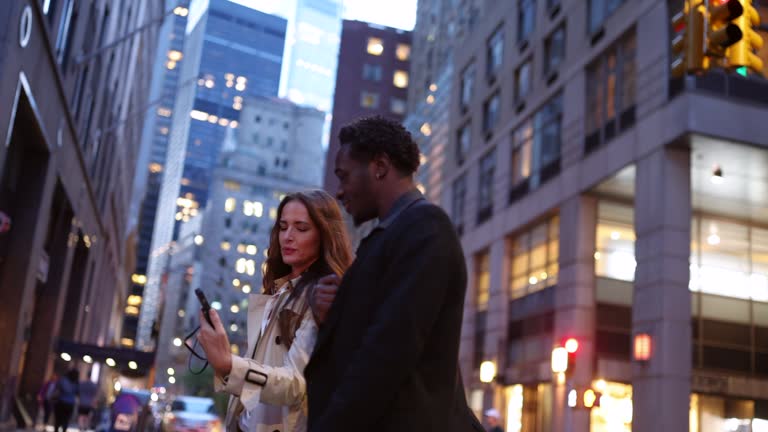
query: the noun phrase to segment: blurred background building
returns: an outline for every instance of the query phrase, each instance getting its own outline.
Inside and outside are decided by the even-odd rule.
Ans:
[[[184,87],[178,92],[175,105],[166,112],[172,119],[168,152],[152,239],[143,300],[138,326],[137,345],[140,349],[152,349],[155,343],[160,294],[164,282],[163,277],[172,241],[176,238],[179,222],[190,218],[206,205],[212,173],[227,129],[237,129],[244,98],[252,96],[277,96],[281,69],[286,23],[284,19],[224,0],[195,0],[190,6],[181,66],[181,82],[194,81],[195,85]]]

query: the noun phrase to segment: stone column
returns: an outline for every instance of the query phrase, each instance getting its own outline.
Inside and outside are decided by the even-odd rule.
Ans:
[[[690,150],[666,147],[658,150],[638,162],[637,167],[635,212],[636,248],[636,269],[632,316],[633,336],[639,333],[651,334],[653,351],[648,362],[633,361],[633,431],[677,432],[688,430],[688,421],[691,372],[691,296],[688,288],[689,272],[691,206]]]
[[[579,347],[575,357],[575,365],[569,365],[572,371],[566,384],[559,384],[553,376],[553,431],[589,432],[589,410],[568,408],[566,399],[569,388],[578,388],[580,397],[582,389],[590,386],[594,376],[595,302],[595,288],[594,259],[597,213],[597,202],[595,198],[586,196],[575,196],[565,201],[560,208],[559,251],[559,278],[556,289],[555,304],[554,344],[562,344],[569,336],[578,339]]]

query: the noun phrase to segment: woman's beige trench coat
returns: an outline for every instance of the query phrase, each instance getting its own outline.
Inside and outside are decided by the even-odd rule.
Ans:
[[[231,372],[227,378],[215,376],[215,390],[231,394],[225,421],[227,431],[266,432],[306,432],[307,405],[306,400],[306,384],[303,373],[308,362],[317,337],[317,326],[308,309],[303,317],[298,317],[307,298],[300,299],[289,306],[288,312],[277,313],[286,302],[291,289],[299,278],[289,281],[283,279],[275,283],[282,288],[274,295],[253,294],[249,296],[247,323],[248,349],[242,356],[233,355]],[[289,350],[284,336],[279,333],[278,315],[302,320]]]

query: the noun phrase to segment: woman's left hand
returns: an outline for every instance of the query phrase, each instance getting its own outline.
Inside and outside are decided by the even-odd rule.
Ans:
[[[212,328],[205,318],[201,310],[199,316],[201,325],[197,337],[205,352],[208,361],[218,376],[225,376],[229,375],[232,367],[232,355],[228,337],[218,314],[215,309],[209,309],[209,315],[214,326]]]

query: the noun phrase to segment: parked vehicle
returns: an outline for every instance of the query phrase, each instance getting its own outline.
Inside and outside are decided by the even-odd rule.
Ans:
[[[170,411],[166,412],[163,418],[162,427],[162,432],[223,432],[222,422],[218,415],[215,414],[214,407],[214,401],[210,398],[187,396],[180,396],[171,402]]]

